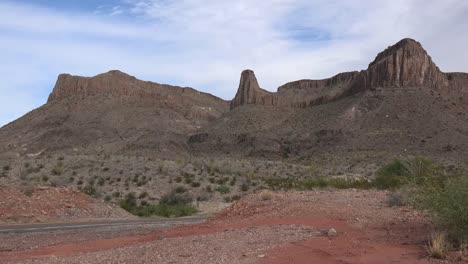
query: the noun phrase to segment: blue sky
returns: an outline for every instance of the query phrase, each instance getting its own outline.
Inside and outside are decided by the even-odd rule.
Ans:
[[[254,69],[262,87],[272,91],[288,81],[306,78],[326,78],[343,71],[364,69],[379,51],[405,37],[411,37],[420,40],[443,71],[468,71],[468,33],[468,1],[462,0],[342,0],[280,0],[258,1],[244,0],[231,1],[217,0],[31,0],[0,0],[0,78],[0,127],[45,103],[59,73],[92,76],[113,69],[118,69],[145,80],[191,87],[228,99],[234,96],[242,69]]]

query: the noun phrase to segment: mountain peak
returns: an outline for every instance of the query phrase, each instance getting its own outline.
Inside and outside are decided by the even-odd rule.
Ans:
[[[368,73],[368,84],[372,87],[385,87],[389,86],[404,87],[415,87],[424,86],[433,87],[446,85],[446,77],[439,69],[432,60],[426,51],[420,43],[413,39],[405,38],[394,45],[379,53],[373,62],[369,64]]]
[[[239,87],[236,94],[235,98],[231,102],[231,109],[232,109],[240,105],[250,104],[271,105],[276,104],[276,97],[271,93],[260,88],[260,87],[256,78],[254,71],[247,69],[242,72]]]

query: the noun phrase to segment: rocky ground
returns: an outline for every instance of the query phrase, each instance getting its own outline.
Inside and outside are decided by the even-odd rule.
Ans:
[[[0,187],[0,224],[17,223],[56,222],[60,222],[81,221],[95,219],[123,219],[134,218],[122,209],[99,200],[80,192],[66,188],[45,187],[37,188],[28,187],[22,188],[18,188]]]
[[[0,253],[0,261],[10,263],[458,263],[466,263],[468,259],[455,251],[448,260],[442,261],[428,259],[425,247],[429,235],[433,229],[429,220],[425,214],[406,207],[390,207],[388,203],[389,193],[375,190],[366,191],[344,190],[342,191],[330,191],[279,193],[264,191],[243,198],[204,223],[188,226],[180,226],[165,230],[147,228],[134,234],[130,232],[117,237],[109,235],[102,237],[96,234],[87,233],[86,239],[79,239],[79,235],[66,233],[56,234],[54,240],[58,242],[57,237],[61,237],[61,242],[55,245],[52,241],[30,250],[25,246]],[[2,243],[16,243],[14,239],[26,238],[27,233],[7,241],[3,239]],[[49,235],[44,236],[44,240],[50,240],[53,236]],[[329,232],[331,228],[336,229],[336,234]]]

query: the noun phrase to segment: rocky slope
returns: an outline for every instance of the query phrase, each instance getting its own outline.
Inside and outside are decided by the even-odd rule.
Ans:
[[[141,155],[160,155],[170,157],[187,154],[187,134],[192,132],[218,118],[229,109],[229,103],[217,97],[188,88],[177,87],[142,81],[119,71],[110,72],[89,78],[64,74],[60,75],[47,103],[43,106],[0,129],[0,153],[13,153],[20,156],[54,152],[95,153],[119,153]]]

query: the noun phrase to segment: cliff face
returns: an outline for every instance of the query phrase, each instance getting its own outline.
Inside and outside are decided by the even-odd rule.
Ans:
[[[251,71],[243,75],[236,98],[231,102],[231,107],[246,104],[273,105],[277,106],[301,108],[330,102],[366,90],[380,88],[399,88],[404,87],[413,88],[422,87],[435,90],[444,95],[455,98],[462,103],[468,102],[468,74],[460,73],[443,73],[435,64],[419,42],[411,39],[404,39],[378,54],[374,61],[370,63],[368,69],[360,72],[353,72],[341,73],[331,78],[322,80],[301,80],[288,83],[278,88],[277,93],[269,93],[259,88],[254,75]]]
[[[277,104],[277,97],[273,94],[260,88],[260,87],[253,71],[249,70],[242,71],[239,87],[236,94],[235,98],[231,102],[231,109],[233,109],[240,105],[254,104],[263,105],[267,105],[271,106]]]
[[[369,65],[367,72],[367,83],[369,88],[382,87],[428,87],[432,88],[437,87],[444,87],[448,86],[448,81],[446,75],[439,70],[430,57],[419,42],[411,39],[404,39],[377,55],[376,59]]]

